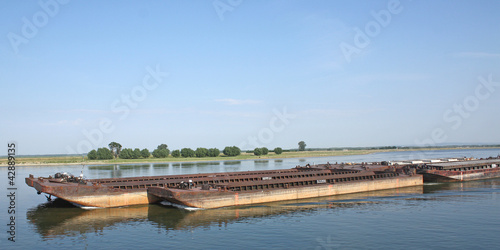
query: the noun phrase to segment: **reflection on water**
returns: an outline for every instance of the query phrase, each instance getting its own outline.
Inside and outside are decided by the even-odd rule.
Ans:
[[[441,193],[447,191],[454,191],[467,192],[472,193],[476,191],[484,191],[483,189],[491,190],[496,192],[495,189],[500,187],[500,178],[490,179],[473,181],[461,182],[438,183],[434,183],[424,184],[424,193]]]
[[[160,163],[154,163],[156,164],[152,164],[154,169],[161,169],[170,167],[170,164]]]
[[[223,164],[226,165],[241,165],[241,161],[223,161]]]
[[[118,168],[118,165],[116,164],[114,165],[90,165],[87,167],[89,171],[93,171],[108,170],[113,170]]]
[[[214,162],[196,162],[196,165],[200,167],[207,166],[216,166],[220,165],[220,162],[216,161]]]
[[[266,165],[266,167],[269,163],[269,160],[255,160],[254,163],[256,165]]]
[[[44,238],[53,238],[57,236],[72,236],[92,232],[98,233],[104,229],[116,224],[142,220],[146,220],[148,210],[148,206],[140,206],[124,208],[102,209],[98,209],[86,210],[78,208],[60,199],[56,199],[55,201],[42,204],[33,209],[28,210],[26,216],[29,222],[35,225],[36,231]]]
[[[52,238],[56,236],[72,236],[85,233],[93,232],[97,233],[109,227],[140,221],[147,221],[166,230],[189,230],[197,227],[220,226],[236,221],[254,218],[270,217],[282,214],[296,213],[321,209],[333,209],[351,207],[366,203],[375,203],[386,197],[404,197],[410,195],[423,194],[423,186],[396,189],[325,197],[268,203],[255,205],[191,211],[155,204],[139,206],[86,210],[75,207],[65,201],[57,199],[53,202],[45,203],[27,211],[26,218],[36,228],[36,232],[44,238]]]

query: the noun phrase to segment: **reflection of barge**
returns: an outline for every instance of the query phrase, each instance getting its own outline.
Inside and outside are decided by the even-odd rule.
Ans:
[[[414,186],[423,184],[422,176],[413,174],[409,167],[398,167],[379,164],[359,164],[346,166],[342,164],[324,164],[304,167],[298,167],[288,170],[241,172],[242,174],[221,178],[211,183],[205,183],[200,186],[183,183],[175,187],[151,187],[147,189],[149,195],[180,205],[199,208],[213,208],[298,199],[362,192]]]
[[[483,179],[496,178],[500,177],[500,156],[496,158],[492,158],[476,160],[454,161],[444,162],[446,161],[421,164],[417,166],[417,173],[422,174],[425,182],[449,182],[466,181]]]
[[[154,203],[164,198],[174,203],[207,208],[305,198],[388,189],[409,186],[422,185],[422,177],[414,174],[409,168],[390,166],[386,164],[376,163],[366,163],[354,165],[342,164],[327,164],[293,168],[288,169],[217,173],[180,175],[140,177],[97,179],[84,180],[78,177],[62,174],[47,178],[30,176],[25,180],[28,185],[35,188],[40,193],[46,193],[68,201],[80,206],[95,207],[114,207]],[[182,194],[182,197],[167,197],[172,192]]]

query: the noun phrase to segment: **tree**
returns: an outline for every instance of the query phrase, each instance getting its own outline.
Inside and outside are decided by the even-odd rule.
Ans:
[[[132,153],[132,158],[135,159],[139,159],[141,156],[141,150],[139,148],[135,148]]]
[[[305,151],[306,143],[303,141],[301,141],[298,143],[299,147],[299,151]]]
[[[133,159],[133,150],[129,148],[125,148],[121,150],[119,157],[121,159]]]
[[[216,148],[211,148],[209,149],[208,150],[208,156],[211,157],[218,157],[220,154],[220,150],[219,150]]]
[[[274,153],[280,155],[278,154],[282,154],[283,151],[282,148],[278,147],[274,149]]]
[[[200,157],[199,158],[203,157],[207,157],[208,155],[208,149],[204,148],[200,148],[202,147],[198,148],[197,148],[195,152],[196,157]]]
[[[181,152],[181,156],[186,158],[189,157],[194,157],[195,155],[195,151],[189,148],[182,148],[180,154]]]
[[[162,144],[157,146],[157,150],[156,148],[153,152],[152,151],[153,157],[158,158],[166,158],[170,154],[170,150],[169,150],[167,145],[166,144]]]
[[[96,160],[98,158],[97,151],[94,149],[90,151],[87,155],[88,159],[91,160]]]
[[[122,145],[116,142],[112,142],[107,145],[116,159],[119,155],[121,151],[122,147]]]
[[[261,149],[262,155],[267,155],[269,151],[266,147],[262,147]]]
[[[141,156],[144,158],[149,158],[151,154],[150,153],[148,149],[147,148],[143,148],[145,149],[141,150]]]
[[[241,150],[237,147],[235,146],[229,147],[231,146],[228,146],[224,148],[223,153],[224,155],[229,156],[237,156],[241,154]]]
[[[173,158],[174,157],[177,158],[181,156],[180,150],[173,150],[171,154]]]
[[[262,155],[262,151],[261,148],[255,148],[253,152],[254,154],[254,155],[258,156]]]
[[[159,150],[158,148],[154,150],[152,154],[153,154],[153,157],[158,158],[164,158],[168,157],[168,156],[170,152],[169,150],[164,148],[160,149]]]
[[[102,160],[109,159],[113,159],[113,154],[108,148],[102,147],[104,148],[99,148],[97,151],[97,159]]]

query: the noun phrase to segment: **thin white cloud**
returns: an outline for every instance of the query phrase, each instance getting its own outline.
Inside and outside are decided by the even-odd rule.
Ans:
[[[253,105],[262,103],[263,102],[259,100],[245,99],[235,99],[228,98],[224,99],[217,99],[214,101],[219,102],[220,102],[226,105]]]
[[[496,53],[478,52],[458,52],[460,53],[456,53],[452,54],[456,57],[465,58],[500,58],[500,53]]]

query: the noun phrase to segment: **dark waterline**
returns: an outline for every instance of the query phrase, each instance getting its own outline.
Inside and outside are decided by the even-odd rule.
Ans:
[[[120,208],[88,210],[73,207],[65,202],[47,203],[44,195],[36,195],[36,191],[24,184],[24,177],[31,173],[37,176],[45,176],[59,172],[83,173],[88,178],[96,178],[254,170],[288,168],[309,163],[374,161],[450,157],[485,157],[498,155],[499,149],[465,150],[378,153],[371,155],[249,161],[113,165],[93,166],[17,167],[16,228],[16,243],[7,241],[7,230],[3,230],[2,249],[48,248],[55,249],[87,249],[183,248],[206,249],[254,248],[353,249],[388,249],[458,248],[463,249],[492,248],[500,246],[500,179],[496,179],[461,183],[427,185],[421,187],[321,198],[262,204],[253,206],[196,211],[191,212],[161,205],[151,205]],[[9,220],[7,212],[8,202],[5,195],[0,204],[5,208],[0,215],[0,223],[5,226]],[[1,167],[2,176],[6,177],[6,169]],[[7,184],[3,183],[3,190],[7,190]]]

